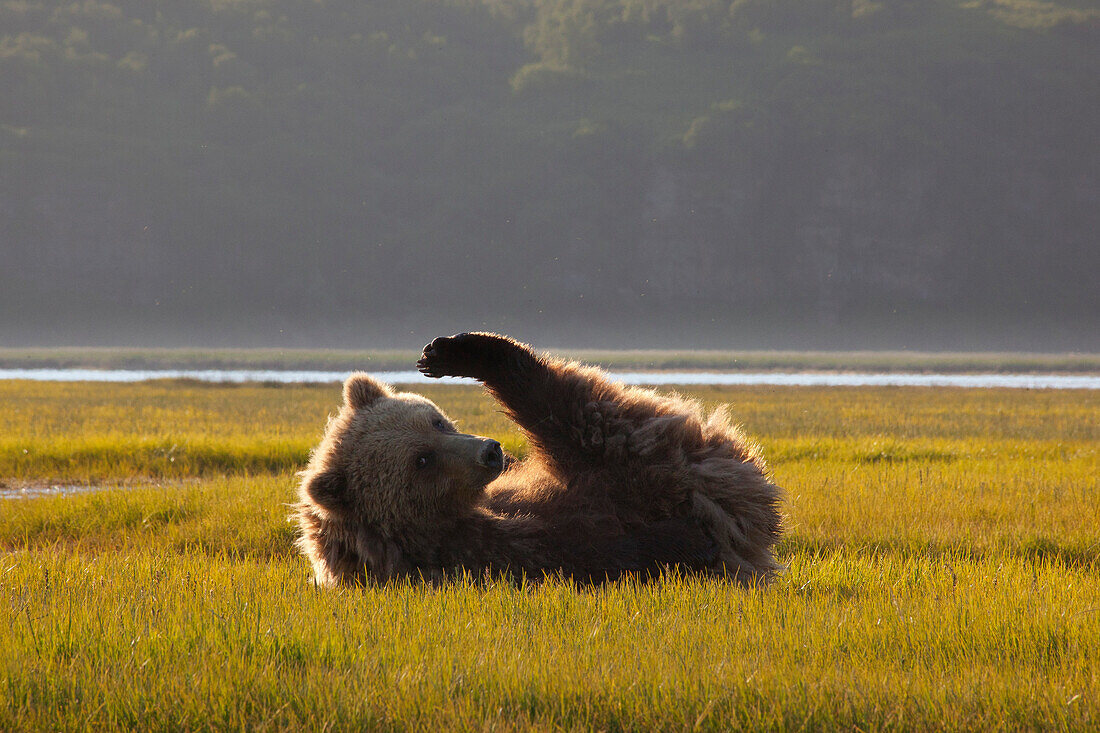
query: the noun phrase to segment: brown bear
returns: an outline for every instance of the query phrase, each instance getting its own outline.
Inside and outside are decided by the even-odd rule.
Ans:
[[[302,473],[296,515],[300,531],[298,545],[311,562],[318,582],[326,585],[403,578],[441,579],[459,572],[533,578],[555,573],[582,582],[598,582],[630,573],[648,577],[668,567],[725,575],[743,583],[767,581],[779,568],[773,551],[780,534],[779,489],[769,481],[759,451],[732,426],[721,408],[705,418],[696,403],[610,382],[600,370],[553,359],[507,337],[485,332],[438,338],[426,346],[417,367],[428,377],[472,377],[482,382],[529,438],[530,456],[519,462],[504,454],[495,440],[460,433],[435,404],[420,395],[396,392],[365,374],[354,374],[344,384],[344,404]]]

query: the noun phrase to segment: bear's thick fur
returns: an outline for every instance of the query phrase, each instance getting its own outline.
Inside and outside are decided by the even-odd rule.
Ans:
[[[537,355],[529,347],[497,334],[474,333],[433,340],[417,365],[429,377],[460,376],[479,379],[528,436],[531,450],[525,461],[505,457],[496,441],[458,433],[440,409],[422,396],[396,392],[365,374],[353,374],[344,385],[344,407],[331,421],[302,478],[296,507],[300,548],[311,561],[318,582],[327,585],[408,577],[435,580],[459,571],[533,577],[559,573],[583,582],[597,582],[627,573],[653,574],[668,566],[727,575],[743,583],[765,581],[778,570],[773,548],[780,536],[779,489],[767,479],[763,458],[718,409],[705,418],[696,403],[610,382],[600,370]]]

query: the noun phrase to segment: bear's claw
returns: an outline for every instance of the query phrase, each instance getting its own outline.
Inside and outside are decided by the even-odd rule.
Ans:
[[[439,378],[445,375],[441,372],[433,368],[431,362],[434,352],[430,344],[424,347],[423,355],[417,362],[417,369],[423,374],[431,378]]]
[[[455,342],[470,334],[463,333],[448,337],[438,337],[424,347],[422,355],[417,363],[417,367],[420,372],[431,378],[440,378],[444,376],[465,376],[454,370],[457,366],[452,358],[455,350],[451,348]]]

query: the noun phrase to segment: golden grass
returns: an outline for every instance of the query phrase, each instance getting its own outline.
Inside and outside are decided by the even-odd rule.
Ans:
[[[690,392],[708,404],[726,403],[764,447],[777,481],[787,489],[788,532],[779,552],[790,569],[773,585],[746,591],[711,579],[669,577],[647,585],[626,582],[584,591],[558,581],[522,588],[470,580],[436,587],[408,584],[318,592],[293,549],[283,504],[293,499],[294,475],[339,399],[338,387],[199,386],[194,384],[82,385],[0,382],[0,473],[7,483],[65,481],[121,483],[130,487],[68,496],[0,501],[0,729],[517,729],[567,730],[600,729],[1090,729],[1100,722],[1100,399],[1095,392],[927,389],[704,388]],[[425,391],[470,430],[492,435],[522,451],[522,439],[474,388],[432,385]],[[140,446],[176,446],[174,463],[154,450],[131,451]]]
[[[355,728],[446,729],[490,726],[558,729],[903,728],[1086,728],[1097,716],[1097,578],[1051,561],[1029,561],[1010,555],[987,558],[836,552],[798,562],[774,588],[743,591],[712,580],[669,578],[644,587],[629,582],[584,592],[555,581],[533,589],[462,581],[439,589],[408,584],[331,592],[314,590],[294,559],[233,561],[222,555],[140,552],[91,556],[39,551],[5,561],[3,591],[10,599],[3,618],[11,632],[0,673],[7,673],[0,728]]]
[[[320,439],[326,418],[339,406],[340,392],[338,385],[222,385],[166,380],[139,384],[107,384],[0,381],[0,477],[23,481],[114,481],[156,477],[180,477],[291,471],[303,465],[310,448]],[[767,455],[773,462],[802,457],[819,459],[831,456],[862,461],[1030,456],[1093,449],[1100,434],[1095,418],[1100,405],[1096,391],[1042,391],[897,388],[786,388],[762,387],[702,387],[687,391],[709,407],[727,403],[750,432],[766,440]],[[512,451],[524,451],[523,438],[476,386],[422,385],[415,387],[457,418],[465,431],[496,436]]]

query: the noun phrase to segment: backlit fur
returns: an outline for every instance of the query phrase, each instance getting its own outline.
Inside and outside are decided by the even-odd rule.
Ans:
[[[493,334],[468,334],[434,341],[426,350],[421,369],[430,375],[449,374],[478,377],[528,435],[532,454],[499,475],[478,465],[475,454],[480,438],[460,435],[438,407],[422,396],[398,392],[364,374],[353,375],[345,385],[344,406],[330,422],[301,479],[297,509],[300,545],[321,584],[410,577],[437,579],[455,571],[500,572],[513,576],[561,573],[584,580],[596,580],[668,565],[726,575],[744,583],[768,580],[779,568],[773,552],[780,533],[779,489],[769,481],[758,447],[746,440],[721,408],[705,416],[696,402],[612,383],[599,370],[534,354],[527,346]],[[427,452],[447,456],[430,470],[417,469],[417,457]]]

